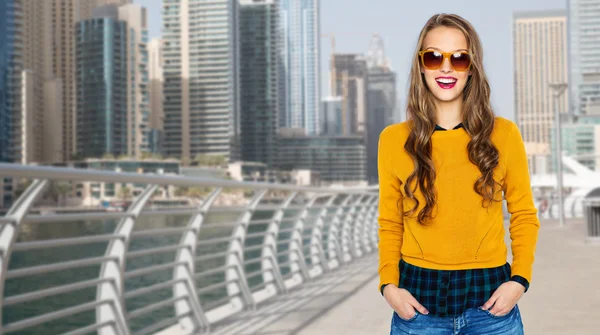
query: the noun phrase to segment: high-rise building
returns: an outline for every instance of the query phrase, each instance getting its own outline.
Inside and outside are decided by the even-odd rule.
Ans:
[[[307,134],[314,135],[318,133],[319,126],[320,90],[320,9],[319,0],[281,0],[281,17],[284,35],[284,44],[283,51],[285,76],[285,104],[281,111],[281,126],[288,128],[304,128]]]
[[[600,124],[594,124],[576,123],[562,125],[561,130],[561,139],[562,137],[561,147],[564,153],[576,159],[578,162],[592,170],[598,171],[600,162]],[[555,139],[557,137],[553,134],[551,137],[551,146],[553,150],[550,156],[550,164],[551,171],[556,171],[556,163],[555,147],[556,143]]]
[[[239,26],[240,36],[240,83],[241,155],[243,161],[261,162],[272,168],[276,164],[277,145],[277,137],[279,122],[279,100],[281,96],[279,71],[281,67],[281,43],[279,31],[279,23],[280,17],[278,0],[240,0],[240,22]]]
[[[126,23],[127,27],[126,38],[126,45],[127,59],[126,63],[127,79],[127,101],[128,143],[127,154],[133,157],[140,158],[142,153],[151,151],[150,138],[150,113],[149,76],[148,61],[149,63],[148,45],[147,14],[146,9],[137,4],[129,4],[118,7],[118,19]]]
[[[513,17],[514,21],[513,31],[514,35],[514,63],[515,107],[516,119],[521,131],[528,155],[548,154],[550,149],[550,133],[555,121],[553,91],[548,84],[555,83],[564,83],[568,80],[567,57],[567,37],[566,16],[563,10],[516,12]],[[564,93],[560,101],[560,113],[568,113],[568,94]]]
[[[20,99],[20,87],[19,74],[22,67],[22,57],[19,55],[23,52],[22,35],[16,33],[21,23],[19,21],[22,16],[21,10],[16,0],[8,0],[0,2],[0,134],[0,162],[10,162],[14,161],[15,154],[14,149],[15,139],[15,106],[18,106]],[[0,208],[5,208],[11,205],[12,201],[13,181],[11,178],[6,178],[0,175]]]
[[[396,73],[392,70],[389,60],[386,56],[383,39],[379,34],[373,34],[370,47],[366,57],[368,70],[368,109],[367,113],[371,115],[375,109],[384,115],[378,117],[383,119],[382,123],[386,125],[401,122],[397,116],[397,107],[398,103],[396,91]]]
[[[386,126],[394,123],[394,114],[396,110],[396,73],[392,71],[389,67],[374,67],[369,68],[368,83],[368,95],[366,144],[367,152],[367,176],[369,183],[378,184],[378,170],[377,163],[379,135]]]
[[[94,18],[78,22],[76,30],[77,42],[76,47],[77,81],[77,129],[78,139],[77,143],[78,153],[82,158],[96,158],[106,154],[119,155],[126,155],[139,158],[143,152],[150,152],[149,137],[149,90],[146,10],[137,4],[130,4],[119,7],[115,5],[100,7],[93,10]]]
[[[397,102],[396,73],[390,68],[390,63],[385,54],[384,42],[380,35],[376,34],[372,37],[370,49],[367,55],[368,75],[367,92],[367,127],[366,138],[367,160],[367,176],[368,182],[374,184],[378,183],[378,167],[377,169],[379,135],[386,126],[396,122]]]
[[[596,171],[600,170],[600,105],[595,105],[588,109],[585,114],[575,115],[561,125],[561,136],[562,142],[561,147],[564,152],[584,166]],[[556,171],[556,134],[553,126],[550,137],[551,151],[547,158],[547,169],[550,171]]]
[[[338,184],[359,185],[366,184],[366,154],[362,136],[308,136],[300,129],[288,129],[281,130],[279,137],[280,146],[278,164],[282,170],[307,169],[317,172],[322,182],[329,184]]]
[[[342,129],[344,135],[349,135],[366,134],[368,72],[366,59],[363,55],[355,54],[335,54],[333,60],[335,79],[332,83],[331,91],[336,96],[342,97]]]
[[[78,135],[77,148],[79,158],[99,158],[106,154],[118,156],[128,154],[128,97],[127,46],[127,26],[126,22],[118,20],[118,9],[114,7],[104,7],[98,17],[78,22],[76,29],[77,41],[76,45],[77,83],[77,129]]]
[[[44,97],[46,89],[46,80],[49,76],[48,62],[50,42],[50,22],[49,17],[50,7],[47,2],[39,3],[21,0],[2,1],[2,37],[0,41],[1,76],[0,83],[3,87],[1,93],[3,101],[0,108],[0,127],[2,127],[2,142],[0,150],[0,159],[24,164],[35,163],[42,163],[51,160],[53,151],[50,145],[52,141],[44,141],[44,132],[54,124],[54,120],[43,120],[46,116]],[[52,122],[50,126],[45,125],[45,121]]]
[[[29,1],[20,1],[23,12],[21,31],[23,35],[23,70],[21,74],[21,105],[20,117],[17,117],[19,123],[20,135],[17,143],[18,155],[17,161],[23,164],[45,161],[43,148],[44,142],[44,83],[48,48],[49,44],[47,40],[49,27],[48,12],[48,3],[37,3]]]
[[[158,38],[153,38],[149,44],[149,68],[150,90],[150,140],[151,152],[162,153],[162,143],[164,139],[164,118],[163,105],[164,101],[163,94],[163,89],[164,77],[163,79],[162,39]]]
[[[50,73],[48,77],[51,81],[47,90],[51,100],[52,112],[53,116],[51,120],[59,120],[52,127],[58,130],[63,136],[57,135],[53,129],[53,137],[61,136],[53,140],[60,149],[52,150],[59,153],[54,155],[60,157],[59,161],[68,161],[72,159],[77,150],[76,108],[77,104],[76,75],[76,61],[75,46],[76,40],[75,27],[78,22],[92,18],[93,9],[108,5],[124,5],[129,3],[133,0],[47,0],[35,2],[37,6],[43,4],[49,6],[49,16],[50,24],[48,41],[52,44],[46,57]],[[43,140],[47,140],[46,134]],[[45,115],[49,115],[46,110]]]
[[[342,97],[325,97],[322,102],[320,121],[320,135],[325,136],[338,136],[343,135],[342,122],[342,104],[343,100]]]
[[[22,35],[17,34],[17,28],[21,25],[20,21],[22,16],[21,8],[18,5],[18,0],[10,0],[0,2],[0,134],[0,162],[13,162],[15,155],[14,151],[15,137],[15,127],[13,126],[15,117],[15,107],[19,105],[20,97],[20,87],[19,74],[23,65],[22,56],[23,48]]]
[[[224,0],[175,0],[163,2],[163,30],[165,143],[164,148],[166,155],[181,158],[184,165],[199,154],[223,155],[231,159],[239,156],[240,117],[239,112],[239,82],[238,1]]]
[[[378,123],[376,124],[386,126],[398,122],[396,114],[397,99],[396,78],[396,73],[389,67],[376,67],[368,69],[368,93],[367,100],[368,104],[367,109],[367,125],[373,124],[371,123],[369,117],[377,113]],[[372,130],[366,129],[369,133]]]
[[[600,0],[569,0],[567,3],[568,18],[569,76],[569,86],[571,97],[571,107],[576,114],[585,114],[591,109],[600,107],[600,28]]]

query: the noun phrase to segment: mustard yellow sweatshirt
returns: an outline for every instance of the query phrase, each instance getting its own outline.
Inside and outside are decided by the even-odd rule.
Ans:
[[[501,201],[482,207],[482,197],[473,190],[474,182],[480,177],[480,170],[468,159],[467,148],[470,138],[464,128],[434,132],[432,136],[432,156],[436,172],[435,187],[437,194],[437,205],[434,209],[434,218],[429,224],[422,226],[412,217],[402,216],[402,211],[409,211],[415,203],[405,195],[403,185],[414,168],[413,160],[403,148],[409,133],[409,124],[405,122],[388,126],[380,133],[378,156],[379,186],[379,265],[380,285],[391,283],[395,285],[399,284],[399,262],[401,258],[411,264],[429,269],[454,270],[497,267],[507,263],[507,248],[504,238],[505,234]],[[539,227],[539,222],[533,200],[525,148],[518,127],[511,121],[501,117],[496,117],[491,139],[499,152],[499,163],[494,172],[494,178],[503,186],[497,197],[503,192],[511,215],[509,228],[513,258],[511,276],[519,275],[531,282],[533,262]],[[418,190],[415,194],[420,203],[418,210],[424,207],[425,199]]]

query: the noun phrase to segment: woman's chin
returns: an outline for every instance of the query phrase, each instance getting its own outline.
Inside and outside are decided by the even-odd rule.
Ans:
[[[460,97],[460,92],[445,91],[443,92],[434,92],[434,95],[435,99],[439,101],[444,103],[456,101],[455,100]]]

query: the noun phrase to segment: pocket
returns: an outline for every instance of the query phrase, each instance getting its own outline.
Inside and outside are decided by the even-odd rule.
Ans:
[[[498,316],[493,314],[488,310],[481,310],[486,313],[486,315],[492,318],[501,319],[510,317],[513,314],[517,311],[517,305],[515,305],[506,315]]]
[[[415,321],[420,314],[418,311],[416,311],[414,316],[413,316],[409,319],[405,319],[401,317],[395,311],[394,314],[394,318],[397,318],[399,321],[404,322],[411,322]]]

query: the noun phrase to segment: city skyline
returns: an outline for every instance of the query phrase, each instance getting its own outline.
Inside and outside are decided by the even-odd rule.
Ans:
[[[105,151],[110,154],[138,157],[161,142],[163,155],[189,161],[202,154],[222,155],[230,161],[241,160],[266,162],[273,166],[274,153],[260,158],[241,154],[250,143],[256,148],[273,142],[277,127],[264,139],[243,138],[242,123],[256,128],[256,134],[263,136],[269,121],[252,113],[279,113],[279,127],[302,129],[306,135],[319,135],[319,110],[324,97],[342,97],[342,133],[349,136],[363,135],[365,145],[376,143],[380,128],[397,121],[395,104],[405,95],[389,93],[402,91],[403,81],[391,54],[400,44],[396,42],[387,43],[384,34],[371,29],[373,19],[366,15],[356,31],[342,30],[344,20],[355,16],[354,7],[334,20],[335,29],[320,28],[321,22],[331,22],[332,15],[321,14],[321,5],[332,3],[315,0],[273,0],[278,17],[267,21],[247,15],[246,28],[240,26],[240,5],[268,4],[259,0],[235,0],[162,2],[164,16],[155,21],[152,12],[156,2],[144,5],[145,0],[56,0],[33,10],[33,6],[23,7],[26,27],[23,66],[18,75],[23,97],[15,120],[14,151],[19,153],[16,160],[24,164],[60,162],[43,158],[53,152],[70,156],[70,150],[46,150],[52,145],[42,137],[52,137],[53,125],[60,125],[63,135],[75,131],[75,137],[61,136],[52,146],[60,147],[85,134],[91,135],[78,144],[80,159],[82,150],[90,151],[92,146],[84,143],[92,136],[107,136],[106,145],[120,141],[108,132],[90,134],[98,122],[92,121],[103,113],[117,117],[111,109],[122,109],[126,118],[114,127],[124,127],[126,150]],[[497,4],[497,10],[511,9],[511,55],[506,57],[507,49],[498,56],[512,64],[513,82],[513,99],[501,99],[502,103],[508,103],[514,108],[496,108],[496,115],[518,120],[526,143],[543,145],[540,154],[548,154],[552,103],[547,83],[568,81],[566,61],[569,46],[572,52],[569,64],[574,70],[570,77],[579,80],[570,90],[583,89],[576,106],[588,106],[595,98],[595,60],[594,23],[586,11],[600,10],[600,0],[570,0],[568,9],[527,11],[514,10],[515,3]],[[107,83],[117,104],[103,111],[86,102],[102,99],[93,82],[81,86],[97,65],[81,69],[81,50],[76,50],[77,62],[63,60],[57,52],[71,55],[69,37],[58,24],[74,19],[80,24],[98,11],[97,6],[112,3],[121,5],[131,3],[117,11],[125,13],[132,10],[125,39],[108,43],[126,43],[128,55],[110,57],[111,50],[94,51],[98,57],[117,60],[129,85]],[[148,45],[151,36],[156,35],[157,24],[165,35],[152,46],[152,73],[148,72]],[[560,13],[559,22],[531,18],[521,13]],[[70,96],[66,91],[77,92],[78,109],[72,120],[68,113]],[[257,54],[252,42],[261,46],[275,42],[268,58]],[[149,102],[164,100],[164,117],[160,107],[151,118]],[[385,83],[385,90],[371,95],[369,84],[379,80]],[[361,49],[348,53],[343,46],[350,36]],[[59,33],[68,40],[60,46],[54,45],[50,36]],[[473,22],[485,42],[486,31],[496,18],[479,30],[478,17]],[[386,0],[380,0],[365,14],[373,13],[384,7]],[[271,97],[260,97],[262,91],[253,90],[264,83]],[[569,27],[572,36],[567,44],[567,15],[575,20]],[[77,129],[84,116],[93,128]],[[159,127],[148,133],[149,124],[160,125],[165,122],[163,135]],[[406,9],[417,16],[423,11],[418,5]],[[242,89],[241,76],[255,81]],[[152,98],[147,87],[149,76],[154,80]],[[529,55],[546,55],[534,63],[528,60]],[[153,76],[164,70],[164,85]],[[272,112],[266,112],[263,103],[274,103]],[[474,3],[461,2],[454,12],[467,11],[462,5]],[[278,23],[263,32],[265,21]],[[404,48],[410,59],[412,46],[405,42]],[[409,26],[397,33],[398,38],[408,34]],[[60,14],[53,9],[65,4],[65,13]],[[566,112],[569,95],[565,94],[562,109]],[[330,81],[321,90],[319,77]],[[165,55],[157,64],[158,52],[162,47]],[[70,79],[69,71],[77,73],[77,82]],[[371,36],[369,49],[361,40]],[[318,64],[317,58],[328,59],[325,66]],[[42,48],[33,46],[43,35]],[[162,86],[164,97],[158,98],[156,92]],[[77,84],[71,88],[64,84],[64,80]],[[485,51],[486,56],[497,57],[497,53]],[[503,68],[503,64],[496,63],[491,69]],[[244,108],[240,108],[242,94],[245,98]],[[494,77],[490,74],[491,84],[494,92]],[[102,154],[87,152],[86,157]],[[56,53],[46,55],[36,50]],[[65,74],[52,77],[59,70]],[[145,17],[147,12],[149,16],[147,27]],[[271,64],[260,70],[261,64]],[[382,71],[369,71],[376,67]],[[74,4],[82,5],[72,10]]]
[[[440,12],[455,13],[463,16],[472,23],[481,37],[484,48],[484,63],[492,90],[492,104],[497,115],[514,120],[513,91],[512,28],[512,17],[514,12],[530,10],[566,9],[567,0],[532,0],[527,2],[512,0],[491,3],[472,0],[459,0],[451,2],[436,0],[429,1],[426,6],[419,3],[407,3],[390,0],[381,0],[348,2],[343,0],[321,1],[321,33],[340,33],[336,38],[336,53],[367,53],[372,33],[380,33],[386,45],[386,52],[393,70],[398,74],[397,87],[398,97],[402,104],[400,112],[404,120],[405,112],[406,86],[408,82],[411,60],[419,32],[429,17]],[[321,98],[329,96],[329,73],[330,49],[328,40],[324,36],[321,40]],[[133,0],[148,7],[150,22],[160,22],[160,3],[155,0]],[[160,26],[154,25],[149,28],[150,37],[160,36]],[[340,8],[343,8],[343,15],[340,15]],[[343,34],[354,32],[362,34]]]

